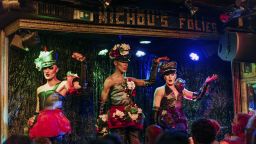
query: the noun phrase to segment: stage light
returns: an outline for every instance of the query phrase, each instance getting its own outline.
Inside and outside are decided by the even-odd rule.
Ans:
[[[106,49],[99,51],[98,55],[107,55],[108,51],[109,50]]]
[[[192,16],[195,15],[198,10],[198,7],[193,6],[192,4],[192,0],[185,0],[185,5],[189,10]]]
[[[144,52],[139,50],[136,52],[136,56],[139,57],[145,56],[147,54]]]
[[[103,3],[105,8],[109,6],[111,2],[111,0],[103,0]]]
[[[29,47],[32,47],[40,43],[40,40],[37,32],[30,32],[26,33],[20,34],[15,34],[10,44],[10,47],[14,47],[17,48],[27,51],[29,51]]]
[[[191,59],[191,60],[196,61],[200,60],[199,59],[199,56],[195,53],[190,53],[190,55],[189,55]]]
[[[139,44],[150,44],[152,42],[148,40],[144,40],[139,42],[141,43]]]

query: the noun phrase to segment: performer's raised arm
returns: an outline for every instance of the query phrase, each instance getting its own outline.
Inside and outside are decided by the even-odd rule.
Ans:
[[[157,74],[158,63],[159,65],[160,61],[168,61],[169,59],[168,57],[164,56],[165,57],[161,57],[153,59],[151,68],[150,72],[150,76],[149,79],[145,80],[142,79],[130,78],[135,82],[136,86],[149,86],[155,83]]]

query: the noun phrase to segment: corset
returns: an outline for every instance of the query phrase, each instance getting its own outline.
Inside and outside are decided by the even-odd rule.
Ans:
[[[64,98],[63,96],[56,92],[55,91],[59,85],[59,83],[55,85],[53,89],[45,91],[40,92],[38,95],[39,96],[40,110],[42,110],[46,108],[47,107],[61,108],[62,106],[62,101]]]
[[[133,103],[132,100],[132,91],[134,90],[130,90],[128,87],[127,83],[127,79],[125,79],[121,84],[117,84],[111,87],[110,91],[110,95],[111,105],[120,106],[125,106],[130,104]]]

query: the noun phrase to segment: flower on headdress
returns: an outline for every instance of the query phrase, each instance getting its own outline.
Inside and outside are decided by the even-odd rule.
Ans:
[[[114,45],[114,47],[112,49],[109,53],[109,55],[110,59],[114,59],[125,56],[128,56],[129,54],[130,47],[129,44],[121,43],[123,44],[118,44]]]
[[[49,66],[51,66],[57,62],[54,60],[53,61],[52,55],[53,51],[41,51],[39,57],[35,59],[34,64],[35,62],[36,67],[39,71],[43,70],[41,69]]]
[[[68,71],[66,75],[69,76],[75,77],[79,78],[79,76],[75,73],[70,72],[72,71]]]

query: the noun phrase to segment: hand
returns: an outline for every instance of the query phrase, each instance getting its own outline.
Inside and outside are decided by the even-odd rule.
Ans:
[[[218,79],[218,75],[216,74],[211,75],[213,76],[208,76],[205,81],[205,83],[209,83]]]
[[[82,62],[86,60],[86,57],[80,53],[77,52],[73,52],[72,54],[72,58],[74,58],[74,59],[79,61]]]
[[[159,57],[154,60],[158,63],[163,60],[167,61],[171,60],[166,56],[162,57]]]
[[[36,118],[35,114],[33,117],[29,118],[28,122],[27,123],[28,126],[31,127],[32,127],[35,121],[35,116]]]

